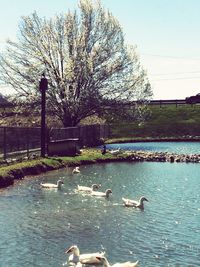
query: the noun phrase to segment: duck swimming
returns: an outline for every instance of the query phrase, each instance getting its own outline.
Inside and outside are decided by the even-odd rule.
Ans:
[[[69,263],[73,263],[77,264],[79,261],[82,264],[100,264],[99,258],[98,260],[97,257],[101,257],[105,255],[104,254],[103,252],[90,253],[84,254],[80,254],[80,251],[77,245],[74,245],[70,247],[64,252],[67,253],[71,253],[73,254],[69,256],[68,261]]]
[[[123,198],[122,199],[123,202],[126,207],[132,207],[139,208],[143,210],[144,208],[144,201],[148,201],[146,197],[142,196],[143,197],[140,197],[139,201],[129,199]]]
[[[94,191],[100,187],[102,186],[98,184],[92,184],[92,186],[91,187],[83,186],[78,185],[77,190],[80,191],[87,193],[92,193],[90,192]]]
[[[48,183],[43,183],[39,184],[44,188],[53,189],[61,189],[61,185],[64,184],[62,180],[58,180],[57,183],[58,184]]]
[[[102,197],[106,197],[107,199],[112,192],[112,190],[110,189],[108,189],[104,192],[92,191],[91,194],[93,196]]]
[[[79,166],[78,166],[74,168],[72,172],[73,174],[80,173],[80,171]]]
[[[110,265],[110,264],[107,259],[107,258],[103,256],[102,257],[98,257],[97,255],[97,258],[101,263],[103,266],[104,267],[134,267],[138,266],[139,261],[133,262],[129,262],[131,261],[120,263],[116,263],[112,265]]]

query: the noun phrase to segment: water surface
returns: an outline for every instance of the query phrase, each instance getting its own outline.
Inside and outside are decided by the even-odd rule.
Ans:
[[[109,149],[116,149],[120,148],[124,150],[134,150],[139,151],[137,150],[147,151],[166,152],[181,154],[200,154],[200,142],[137,142],[135,143],[127,143],[113,144],[109,144],[105,146]]]
[[[166,163],[142,162],[144,163],[112,163],[81,166],[81,174],[71,175],[71,169],[65,169],[48,173],[34,178],[27,178],[19,183],[0,192],[0,227],[1,231],[0,248],[0,267],[25,267],[30,266],[53,267],[62,266],[68,257],[64,253],[65,249],[73,244],[77,244],[83,253],[104,250],[110,263],[140,260],[140,266],[149,267],[155,266],[160,267],[166,266],[183,267],[199,266],[200,260],[200,204],[199,199],[200,185],[199,180],[200,164]],[[96,198],[89,195],[83,195],[74,191],[78,184],[83,185],[90,185],[94,183],[102,183],[102,192],[111,187],[113,194],[109,199]],[[121,197],[139,198],[143,194],[150,200],[146,203],[144,212],[131,208],[125,208],[122,204]],[[39,183],[43,181],[53,182],[61,178],[65,182],[61,191],[42,189]]]

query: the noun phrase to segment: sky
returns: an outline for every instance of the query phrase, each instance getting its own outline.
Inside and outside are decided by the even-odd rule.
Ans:
[[[153,99],[183,99],[188,96],[200,93],[200,18],[199,14],[200,6],[200,0],[101,0],[103,6],[107,9],[117,18],[123,29],[125,36],[126,44],[137,45],[137,51],[139,55],[141,63],[146,71],[152,86],[153,94]],[[39,16],[48,18],[58,14],[66,12],[77,8],[78,0],[0,0],[0,51],[3,52],[7,39],[16,40],[18,33],[18,27],[22,16],[32,14],[35,10]],[[11,92],[7,87],[0,85],[0,93],[7,94]]]

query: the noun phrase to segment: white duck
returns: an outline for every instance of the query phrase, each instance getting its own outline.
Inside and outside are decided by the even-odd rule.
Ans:
[[[92,184],[92,186],[91,187],[83,186],[78,185],[77,188],[78,191],[86,192],[87,193],[92,193],[90,192],[94,191],[100,187],[102,186],[98,184]]]
[[[91,193],[92,196],[103,197],[107,197],[107,199],[112,192],[112,190],[111,189],[107,189],[105,192],[93,191]]]
[[[144,209],[144,201],[148,201],[146,197],[142,196],[143,197],[140,197],[139,201],[129,199],[123,198],[122,199],[123,202],[126,207],[133,207],[137,208]]]
[[[102,257],[98,257],[97,255],[97,258],[103,266],[104,267],[134,267],[138,266],[139,261],[133,262],[129,262],[131,261],[120,263],[116,263],[112,265],[110,265],[110,264],[107,259],[107,258],[103,256]]]
[[[73,254],[69,256],[68,261],[69,263],[73,263],[77,264],[79,261],[82,264],[100,264],[99,258],[98,260],[97,257],[101,257],[104,256],[104,252],[89,253],[85,254],[80,254],[80,251],[77,245],[74,245],[70,247],[64,252],[67,253],[71,253]]]
[[[79,166],[78,166],[74,168],[72,172],[74,174],[80,173],[80,171]]]
[[[39,184],[44,188],[53,189],[61,189],[61,185],[64,184],[62,180],[58,180],[57,183],[58,184],[48,183],[43,183]]]
[[[109,152],[113,155],[117,155],[121,153],[121,149],[120,148],[116,150],[112,150]]]

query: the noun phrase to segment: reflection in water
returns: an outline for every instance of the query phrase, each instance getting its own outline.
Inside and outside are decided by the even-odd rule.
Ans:
[[[200,261],[199,236],[200,207],[199,200],[199,164],[171,163],[127,163],[113,163],[82,166],[80,174],[72,175],[71,170],[65,169],[45,174],[32,179],[28,178],[13,187],[0,191],[0,227],[1,231],[0,248],[0,266],[14,266],[19,267],[35,266],[50,267],[61,266],[67,260],[67,256],[63,251],[68,247],[74,244],[78,245],[82,253],[101,251],[105,251],[110,263],[140,260],[140,266],[150,267],[155,266],[198,266]],[[112,188],[112,194],[108,199],[95,197],[75,191],[78,184],[90,186],[95,183],[103,185],[99,191],[104,191],[108,188]],[[138,199],[142,195],[146,196],[149,202],[145,202],[145,208],[143,212],[138,209],[123,207],[122,197],[134,199]],[[54,182],[61,179],[65,182],[61,190],[45,190],[40,187],[41,182]]]

